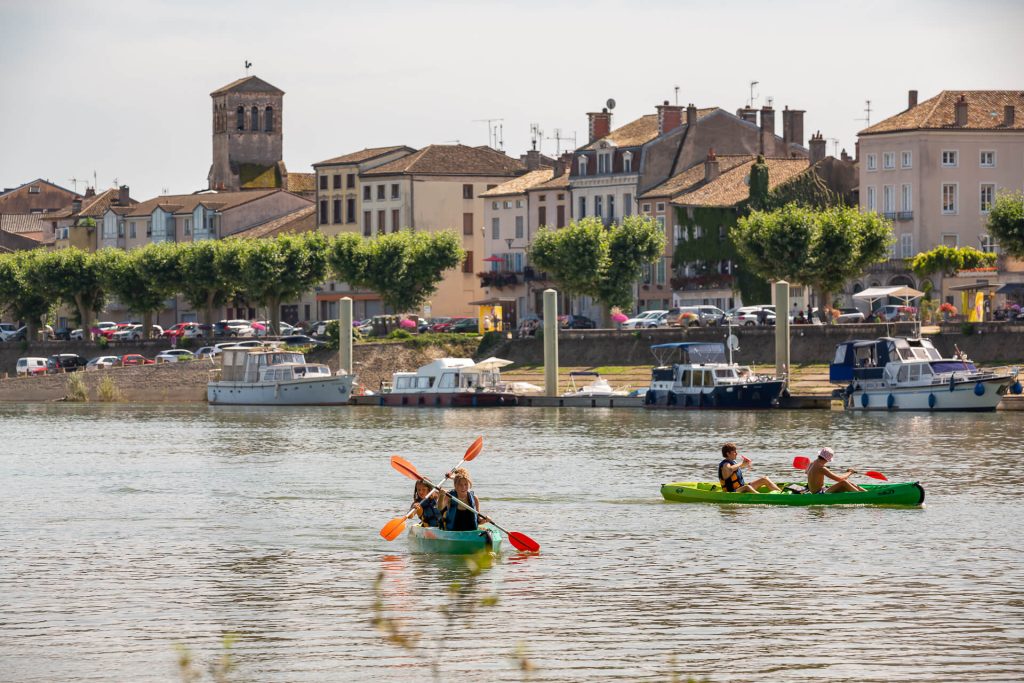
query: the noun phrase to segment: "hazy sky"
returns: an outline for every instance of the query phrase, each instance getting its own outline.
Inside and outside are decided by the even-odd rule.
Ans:
[[[943,89],[1024,89],[1024,0],[804,2],[728,0],[693,2],[683,0],[470,2],[194,0],[0,0],[0,186],[10,187],[42,176],[71,189],[71,177],[91,182],[95,170],[101,190],[118,178],[140,201],[162,192],[185,193],[204,188],[211,159],[211,91],[244,75],[243,61],[253,61],[252,73],[284,90],[284,157],[290,171],[311,171],[311,163],[366,147],[401,144],[417,147],[433,143],[487,144],[487,125],[475,119],[502,118],[505,150],[516,156],[530,147],[530,123],[538,123],[550,138],[556,127],[585,144],[586,114],[615,98],[614,126],[651,112],[679,86],[679,102],[735,110],[749,98],[749,81],[759,80],[757,106],[772,96],[775,106],[806,109],[805,135],[818,130],[851,152],[869,98],[874,123],[905,108],[908,89],[918,88],[922,101]],[[541,151],[554,154],[556,142],[544,139]]]

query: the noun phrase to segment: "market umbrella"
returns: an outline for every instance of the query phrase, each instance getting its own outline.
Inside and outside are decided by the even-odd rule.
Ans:
[[[505,259],[496,255],[492,255],[481,260],[488,262],[493,262],[497,263],[500,262],[504,262]]]
[[[475,364],[473,368],[483,370],[491,370],[507,366],[513,364],[513,361],[494,357],[490,357]]]

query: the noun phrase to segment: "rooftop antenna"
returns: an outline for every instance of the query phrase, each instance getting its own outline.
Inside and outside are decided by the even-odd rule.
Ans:
[[[540,151],[540,146],[543,139],[543,132],[538,123],[532,123],[530,126],[532,149],[535,150]]]
[[[251,62],[247,60],[244,61],[245,72],[247,77],[249,76],[249,71],[252,66]]]
[[[576,143],[576,138],[575,131],[571,137],[562,135],[562,130],[556,127],[553,131],[555,136],[547,138],[547,139],[556,141],[556,156],[560,156],[561,152],[561,141],[572,141],[573,145],[573,149],[575,149]]]
[[[866,127],[870,127],[871,105],[871,100],[865,100],[865,107],[864,111],[866,117],[853,119],[859,121],[865,121]]]
[[[119,187],[119,178],[115,177],[113,180],[113,186],[115,187]]]
[[[755,88],[759,85],[759,81],[754,80],[749,83],[750,95],[747,105],[747,108],[753,108],[755,99],[758,95],[755,95]]]
[[[680,89],[680,86],[676,85],[675,87],[674,85],[674,103],[677,107],[678,105],[678,97]]]
[[[833,156],[837,158],[839,157],[838,149],[839,147],[839,139],[835,138],[828,138],[828,140],[832,142],[834,146]]]
[[[72,177],[74,178],[70,178],[67,180],[73,184],[73,187],[74,191],[77,195],[77,186],[78,182],[84,182],[86,181],[82,180]]]
[[[769,97],[766,97],[766,105],[768,108],[772,108],[774,100],[775,99],[771,96],[767,96]]]
[[[498,139],[499,137],[498,128],[495,124],[503,122],[503,118],[489,118],[485,119],[478,119],[473,122],[485,122],[488,127],[488,146],[498,150]]]
[[[461,142],[458,138],[453,140],[448,140],[443,142],[442,144],[450,144],[452,143],[457,144],[461,144]]]
[[[497,149],[500,151],[504,151],[503,146],[504,148],[503,131],[503,123],[499,123],[498,128],[498,145]]]

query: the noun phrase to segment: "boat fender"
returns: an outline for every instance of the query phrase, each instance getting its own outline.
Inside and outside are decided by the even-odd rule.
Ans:
[[[976,383],[973,391],[976,396],[983,396],[985,393],[985,385],[980,381]]]
[[[656,396],[654,391],[649,389],[645,394],[644,401],[645,405],[652,405],[656,403]]]
[[[928,399],[928,405],[931,410],[935,407],[937,401],[936,396],[932,393],[930,393]]]
[[[1024,391],[1024,387],[1020,381],[1016,381],[1010,388],[1011,392],[1016,395],[1020,395]]]
[[[861,399],[861,405],[866,408],[869,404],[869,396],[866,392],[862,394]]]
[[[887,398],[887,408],[891,410],[894,407],[895,401],[894,395],[890,393]]]
[[[378,400],[379,404],[379,406],[384,406],[385,404],[385,400],[383,395],[381,395]]]
[[[671,406],[677,404],[677,397],[675,393],[669,390],[667,398],[667,405]]]
[[[477,396],[474,394],[472,397],[472,405],[473,407],[477,407]]]
[[[505,402],[505,401],[504,397],[499,397],[498,400],[498,404],[499,406],[503,406]]]
[[[955,373],[950,376],[949,385],[949,391],[952,392],[955,390]]]

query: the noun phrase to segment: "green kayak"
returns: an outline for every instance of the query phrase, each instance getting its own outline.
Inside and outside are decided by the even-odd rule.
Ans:
[[[475,531],[447,531],[434,527],[427,527],[419,525],[411,526],[407,535],[413,552],[422,553],[453,554],[472,554],[482,551],[500,553],[502,536],[499,530],[489,524],[485,524]]]
[[[707,502],[729,504],[751,504],[805,506],[812,505],[837,505],[841,504],[864,505],[919,506],[924,503],[925,491],[919,483],[861,484],[866,491],[828,494],[798,494],[787,491],[758,493],[731,493],[723,491],[719,484],[707,482],[675,482],[662,485],[661,492],[665,500],[677,502]],[[784,489],[790,484],[782,483],[778,485]]]

